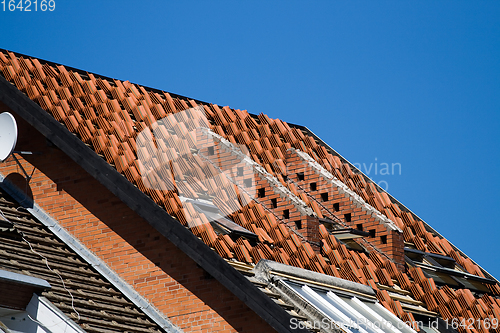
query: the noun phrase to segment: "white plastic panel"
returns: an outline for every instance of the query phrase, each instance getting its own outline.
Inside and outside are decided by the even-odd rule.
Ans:
[[[395,315],[378,303],[363,301],[355,297],[340,296],[331,291],[326,291],[316,287],[287,281],[283,282],[326,317],[330,319],[347,332],[358,333],[417,333],[412,328],[407,325]]]

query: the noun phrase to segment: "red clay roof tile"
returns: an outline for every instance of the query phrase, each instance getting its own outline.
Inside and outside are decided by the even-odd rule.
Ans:
[[[146,149],[138,148],[135,140],[138,133],[169,114],[197,106],[195,101],[171,96],[167,93],[160,94],[127,82],[97,78],[88,73],[85,80],[79,73],[61,66],[42,65],[37,59],[18,58],[12,53],[0,53],[0,67],[4,77],[23,91],[85,142],[91,145],[132,182],[186,226],[193,224],[192,231],[225,258],[233,258],[232,250],[240,261],[251,263],[266,258],[365,283],[377,289],[376,282],[391,286],[394,278],[404,290],[411,290],[413,297],[426,303],[429,309],[439,311],[444,319],[452,315],[471,315],[483,317],[487,314],[500,316],[499,299],[483,296],[478,302],[469,290],[453,290],[446,285],[438,288],[432,279],[426,278],[420,268],[410,268],[409,273],[414,282],[392,262],[375,251],[370,252],[369,257],[351,251],[341,244],[320,223],[319,231],[324,257],[314,252],[310,244],[301,239],[276,217],[282,206],[278,205],[277,211],[265,211],[262,204],[251,201],[246,193],[237,193],[240,202],[252,203],[244,207],[229,200],[213,200],[221,210],[228,212],[235,222],[252,230],[259,236],[260,243],[254,246],[242,241],[235,245],[230,238],[216,234],[203,214],[188,211],[175,192],[148,188],[140,174],[141,167],[135,156],[140,155],[146,162],[153,157]],[[248,145],[254,162],[261,164],[261,158],[267,171],[289,187],[290,191],[312,207],[317,216],[322,217],[324,210],[293,184],[284,180],[287,170],[284,157],[291,146],[309,154],[312,158],[392,221],[403,231],[404,240],[414,244],[418,249],[442,254],[452,257],[470,273],[485,277],[480,268],[453,248],[448,241],[426,230],[424,223],[392,201],[385,192],[380,192],[374,184],[355,172],[337,156],[330,153],[312,137],[280,120],[274,120],[263,114],[258,115],[256,119],[245,111],[204,104],[205,115],[216,125],[209,125],[214,132],[232,142]],[[177,183],[179,191],[195,198],[200,191],[227,199],[231,188],[226,177],[220,176],[207,180],[198,179],[190,170],[200,170],[186,164],[173,162],[172,167],[176,176],[188,175],[186,183]],[[377,295],[383,304],[404,319],[414,318],[411,314],[403,311],[400,302],[393,302],[386,290],[378,290]],[[181,137],[188,131],[183,122],[171,127]],[[493,294],[500,294],[500,286],[487,285]],[[176,188],[174,179],[165,179],[169,184],[166,188]],[[273,250],[265,243],[273,243]],[[240,211],[233,214],[235,206]]]

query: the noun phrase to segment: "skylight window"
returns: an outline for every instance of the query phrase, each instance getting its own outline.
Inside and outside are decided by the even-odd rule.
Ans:
[[[291,289],[305,301],[311,305],[326,318],[330,320],[329,324],[327,320],[321,320],[322,328],[331,329],[337,327],[348,333],[381,333],[385,332],[400,333],[415,333],[415,331],[381,305],[374,301],[362,300],[354,296],[350,296],[338,294],[326,289],[319,288],[305,284],[301,284],[290,281],[284,281],[285,285]]]
[[[368,233],[358,229],[348,228],[344,229],[340,229],[334,230],[331,232],[337,239],[341,240],[345,240],[359,238],[366,237],[370,234]]]
[[[211,203],[198,200],[189,200],[195,209],[199,212],[204,214],[210,222],[215,231],[221,234],[228,234],[235,238],[242,236],[254,241],[258,240],[258,236],[252,232],[223,216],[219,209]]]
[[[429,253],[418,250],[405,247],[405,256],[407,263],[411,266],[417,266],[421,268],[426,277],[432,277],[437,285],[447,285],[454,288],[465,288],[484,293],[489,293],[489,289],[483,284],[496,284],[494,280],[474,275],[466,272],[467,271],[457,264],[453,258],[433,253]]]

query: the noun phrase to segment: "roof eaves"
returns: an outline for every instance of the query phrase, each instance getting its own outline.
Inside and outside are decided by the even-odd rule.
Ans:
[[[279,332],[290,332],[289,322],[290,318],[287,313],[261,292],[242,275],[229,265],[216,253],[154,202],[105,161],[73,134],[53,118],[37,104],[0,75],[0,101],[7,105],[12,111],[21,117],[48,139],[98,181],[149,223],[157,230],[216,279],[270,325]]]
[[[30,287],[39,290],[51,289],[51,285],[46,281],[42,279],[26,275],[8,271],[0,269],[0,282],[4,281],[10,283],[18,284]]]

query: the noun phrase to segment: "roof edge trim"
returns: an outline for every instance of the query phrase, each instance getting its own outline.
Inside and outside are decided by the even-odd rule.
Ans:
[[[4,281],[16,284],[19,284],[38,289],[43,290],[52,288],[49,282],[43,279],[38,278],[26,275],[0,269],[0,282]]]
[[[70,234],[53,218],[44,211],[38,204],[29,202],[33,205],[33,208],[24,205],[26,210],[31,214],[50,230],[57,237],[74,251],[103,276],[115,287],[121,292],[133,303],[137,306],[152,320],[161,327],[168,332],[181,333],[182,331],[165,318],[158,309],[157,309],[138,293],[126,282],[122,279],[100,259]],[[0,187],[22,205],[29,201],[25,194],[20,191],[7,180],[4,175],[0,172]]]

